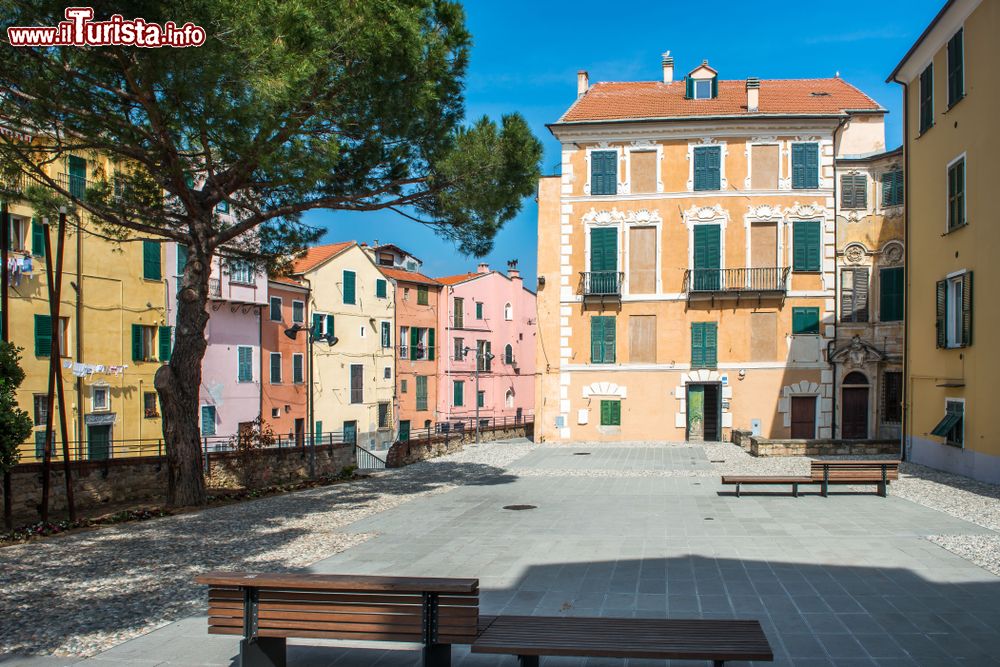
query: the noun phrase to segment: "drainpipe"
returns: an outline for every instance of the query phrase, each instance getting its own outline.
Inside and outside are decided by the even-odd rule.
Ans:
[[[902,85],[904,102],[903,117],[903,143],[904,199],[904,319],[903,344],[903,374],[904,382],[903,389],[904,393],[903,398],[900,440],[900,461],[906,461],[906,445],[910,412],[908,408],[910,397],[907,387],[912,388],[912,384],[907,380],[909,371],[909,302],[910,298],[909,279],[909,218],[910,178],[908,139],[909,135],[909,106],[908,83],[894,80]]]
[[[313,386],[313,351],[312,328],[310,314],[310,304],[313,297],[311,287],[311,281],[302,274],[301,279],[307,285],[308,295],[305,302],[304,324],[307,328],[307,338],[308,376],[307,407],[307,418],[309,422],[306,431],[309,435],[310,445],[310,476],[315,478],[315,432]]]
[[[83,322],[84,314],[83,303],[84,295],[82,279],[82,238],[83,234],[82,225],[77,227],[76,234],[76,283],[75,287],[76,297],[76,320],[75,353],[77,362],[83,362],[83,343],[84,329]],[[83,455],[84,415],[84,393],[83,378],[79,376],[76,380],[76,432],[77,454],[81,459]],[[140,430],[136,433],[141,440],[142,415],[140,412]],[[140,390],[140,411],[143,404],[142,392]]]

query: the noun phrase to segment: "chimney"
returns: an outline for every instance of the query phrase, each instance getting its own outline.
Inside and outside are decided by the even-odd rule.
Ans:
[[[754,77],[748,77],[746,81],[747,105],[748,111],[754,113],[759,111],[759,96],[760,82],[758,78]]]
[[[507,274],[508,278],[520,280],[521,278],[519,269],[517,267],[519,261],[515,259],[507,262],[508,267]]]
[[[481,274],[485,274],[490,272],[488,263],[482,262],[477,265],[477,273]]]
[[[670,55],[670,51],[669,50],[662,54],[663,82],[666,83],[671,83],[673,80],[673,67],[674,63],[673,59]]]
[[[587,92],[589,88],[589,77],[588,72],[584,70],[580,70],[578,73],[578,98],[583,96]]]

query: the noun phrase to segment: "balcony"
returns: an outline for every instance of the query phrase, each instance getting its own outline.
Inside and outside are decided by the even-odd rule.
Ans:
[[[22,194],[28,185],[27,176],[23,173],[0,175],[0,193],[13,194]]]
[[[686,270],[684,278],[685,291],[689,298],[705,296],[710,297],[730,295],[738,297],[742,295],[778,295],[783,296],[786,291],[787,279],[790,269],[786,267],[765,267],[759,268],[704,269]]]
[[[56,180],[64,189],[68,190],[74,198],[81,200],[85,199],[86,189],[92,185],[92,182],[82,176],[71,174],[59,173]]]
[[[620,300],[622,291],[622,285],[625,273],[617,271],[598,271],[596,272],[581,272],[581,283],[580,290],[585,300],[593,298],[603,300],[607,299]]]

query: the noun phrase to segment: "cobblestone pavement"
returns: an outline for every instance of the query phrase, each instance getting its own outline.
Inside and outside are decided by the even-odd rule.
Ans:
[[[174,620],[204,610],[203,589],[192,582],[194,575],[210,569],[256,569],[272,571],[300,568],[369,539],[373,534],[340,531],[347,524],[423,496],[447,491],[459,485],[503,481],[503,465],[535,447],[529,441],[493,443],[356,482],[208,509],[200,512],[74,534],[0,549],[0,662],[4,653],[88,656]]]
[[[719,484],[720,473],[798,474],[809,470],[806,458],[756,459],[730,444],[636,443],[538,447],[524,443],[483,446],[348,486],[306,492],[88,535],[0,550],[0,568],[23,561],[10,584],[0,584],[0,649],[88,656],[103,646],[118,645],[85,662],[87,667],[231,665],[238,648],[233,638],[206,635],[203,614],[202,590],[189,583],[196,572],[220,566],[275,569],[311,564],[310,571],[478,577],[483,613],[759,618],[774,648],[777,665],[999,665],[1000,581],[996,575],[1000,488],[907,464],[885,500],[868,488],[848,489],[824,499],[812,494],[796,498],[765,488],[737,499]],[[407,646],[342,649],[305,641],[291,644],[289,665],[367,665],[411,667],[419,664],[419,653]],[[455,667],[501,667],[515,663],[455,648]],[[121,639],[177,618],[176,622],[122,644]],[[537,504],[536,511],[506,512],[503,504]],[[561,667],[583,667],[584,661],[561,659]],[[39,667],[76,663],[43,659]],[[9,621],[13,609],[22,620]]]

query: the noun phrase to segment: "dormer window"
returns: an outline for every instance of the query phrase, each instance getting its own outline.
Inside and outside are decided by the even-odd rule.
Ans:
[[[694,80],[694,99],[712,99],[712,80],[709,79]]]
[[[717,72],[708,65],[707,61],[703,61],[703,63],[688,74],[685,78],[685,98],[690,99],[701,100],[714,99],[718,97],[718,79]]]

